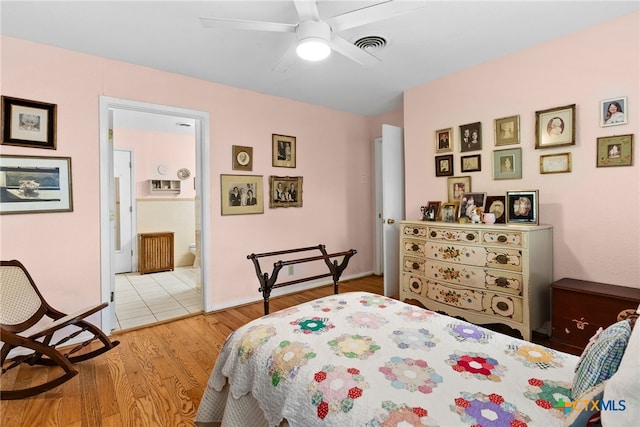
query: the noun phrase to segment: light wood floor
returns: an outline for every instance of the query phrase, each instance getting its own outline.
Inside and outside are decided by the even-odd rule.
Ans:
[[[0,427],[75,426],[97,427],[101,426],[156,427],[193,426],[197,408],[216,358],[225,339],[230,332],[263,314],[263,307],[261,302],[214,313],[199,315],[141,329],[116,334],[111,338],[120,340],[121,344],[110,352],[76,365],[80,373],[59,387],[28,399],[0,402]],[[3,378],[2,388],[11,387],[12,383],[24,387],[47,378],[56,368],[27,366],[13,369],[8,379]],[[271,312],[332,294],[332,285],[274,298],[270,303]],[[382,294],[382,277],[370,276],[340,283],[340,292],[367,291]]]

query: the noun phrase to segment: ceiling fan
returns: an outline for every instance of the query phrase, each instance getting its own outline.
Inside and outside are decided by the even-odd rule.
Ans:
[[[324,20],[320,18],[316,0],[293,0],[300,21],[294,24],[286,23],[200,17],[201,25],[206,28],[296,33],[297,42],[290,47],[283,57],[291,57],[293,50],[300,57],[309,61],[316,61],[324,59],[333,51],[363,65],[373,65],[380,62],[379,58],[356,46],[337,34],[342,31],[387,19],[420,7],[425,7],[424,2],[412,1],[398,1],[388,0],[369,6],[334,16]]]

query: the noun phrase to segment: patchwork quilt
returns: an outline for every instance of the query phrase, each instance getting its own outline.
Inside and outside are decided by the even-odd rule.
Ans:
[[[564,403],[570,401],[570,389],[578,357],[494,332],[478,326],[376,294],[361,292],[350,292],[319,299],[268,315],[244,325],[228,337],[213,369],[196,418],[199,425],[221,420],[223,426],[257,425],[256,416],[263,425],[277,426],[284,422],[293,427],[330,426],[505,426],[514,427],[563,425]]]

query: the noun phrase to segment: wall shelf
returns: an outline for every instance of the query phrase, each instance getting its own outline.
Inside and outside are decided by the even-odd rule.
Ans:
[[[180,193],[181,189],[181,181],[177,180],[150,180],[150,193]]]

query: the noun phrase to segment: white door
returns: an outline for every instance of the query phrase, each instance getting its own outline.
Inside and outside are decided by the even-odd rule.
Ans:
[[[114,270],[115,274],[128,272],[133,272],[133,248],[132,225],[133,206],[132,199],[133,196],[131,188],[132,178],[132,151],[123,149],[114,149],[114,218],[113,224],[114,230]]]
[[[382,218],[384,285],[384,296],[399,296],[399,226],[398,221],[405,219],[404,161],[403,128],[383,124],[382,129],[381,164],[382,174]]]

